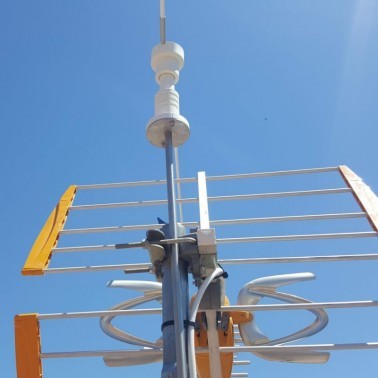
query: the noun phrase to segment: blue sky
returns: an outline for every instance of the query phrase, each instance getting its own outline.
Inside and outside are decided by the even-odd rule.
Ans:
[[[149,144],[145,137],[145,126],[153,113],[153,97],[157,89],[150,63],[150,51],[159,40],[159,1],[41,0],[3,0],[0,6],[0,122],[3,143],[0,151],[2,166],[2,307],[0,311],[0,369],[2,377],[14,377],[13,316],[18,313],[98,310],[107,308],[134,294],[105,288],[106,281],[125,278],[122,272],[75,274],[28,278],[19,274],[33,241],[61,195],[69,185],[159,179],[165,176],[164,152]],[[378,193],[377,163],[378,85],[378,3],[373,0],[337,0],[197,1],[167,0],[167,39],[180,43],[185,49],[185,65],[177,87],[181,100],[181,112],[191,123],[191,138],[180,149],[181,177],[194,177],[201,169],[212,175],[348,165]],[[310,271],[317,274],[317,281],[294,285],[290,290],[314,301],[376,299],[376,262],[355,263],[262,265],[230,269],[229,287],[231,302],[235,303],[238,288],[250,280],[266,275]],[[334,352],[329,363],[322,366],[302,366],[267,362],[251,355],[250,376],[269,377],[279,374],[284,376],[369,377],[377,366],[376,352]],[[43,351],[97,349],[120,349],[124,346],[103,336],[95,320],[42,323]],[[376,309],[359,310],[330,310],[330,323],[326,330],[307,341],[323,343],[377,341]],[[82,377],[160,376],[160,365],[126,369],[107,369],[99,358],[44,361],[45,377]],[[370,240],[351,240],[319,244],[280,244],[279,255],[334,253],[377,253],[377,244]],[[340,184],[327,176],[293,181],[266,181],[246,187],[238,182],[232,188],[214,187],[214,193],[230,190],[237,193],[287,190]],[[96,213],[81,220],[97,226],[155,222],[154,216],[165,216],[165,208],[158,214],[115,213],[107,215]],[[252,216],[297,214],[317,210],[318,202],[308,200],[295,204],[262,203],[251,209]],[[306,314],[281,313],[261,316],[267,333],[286,333],[286,329],[310,321]],[[63,257],[55,263],[67,266],[107,262],[108,256],[86,255]],[[267,244],[234,250],[249,257],[271,256],[278,252],[274,245]],[[160,321],[156,316],[153,322],[138,319],[122,325],[158,336]],[[305,226],[298,224],[287,229],[280,225],[271,229],[260,227],[252,230],[252,235],[308,232]],[[164,198],[164,189],[136,192],[129,196],[155,199]],[[344,211],[344,202],[331,199],[323,204],[328,211]],[[117,235],[105,242],[131,241],[144,235]],[[113,261],[146,260],[144,252],[137,256],[109,257]],[[78,203],[95,203],[99,197],[82,195]],[[229,210],[210,208],[210,215],[217,219]],[[318,232],[335,231],[338,226],[333,222]],[[239,217],[244,210],[239,203],[232,216]],[[109,193],[108,199],[123,198],[123,193]],[[357,222],[344,226],[361,228],[365,226]],[[195,211],[187,209],[189,221]],[[235,253],[221,250],[228,258]],[[195,189],[191,188],[183,195],[191,195]],[[359,211],[352,204],[348,211]]]

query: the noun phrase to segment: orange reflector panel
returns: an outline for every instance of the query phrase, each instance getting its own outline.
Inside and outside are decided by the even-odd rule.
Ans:
[[[16,356],[17,378],[42,378],[42,366],[40,356],[40,341],[39,322],[37,318],[37,314],[24,314],[15,316],[14,322],[15,326],[15,342]]]
[[[22,275],[43,275],[43,271],[47,268],[52,254],[52,250],[57,244],[59,237],[59,233],[62,229],[66,220],[68,214],[68,210],[72,203],[77,189],[78,188],[74,185],[68,188],[61,198],[58,204],[49,217],[37,238],[29,254],[22,271]]]

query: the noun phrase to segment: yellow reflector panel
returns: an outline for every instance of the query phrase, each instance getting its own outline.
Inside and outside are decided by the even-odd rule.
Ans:
[[[57,244],[59,237],[59,233],[62,229],[66,220],[68,214],[68,210],[72,203],[77,189],[78,188],[74,185],[68,188],[61,198],[55,209],[53,210],[33,245],[28,257],[22,270],[22,275],[43,275],[43,271],[47,268],[52,254],[52,250]]]

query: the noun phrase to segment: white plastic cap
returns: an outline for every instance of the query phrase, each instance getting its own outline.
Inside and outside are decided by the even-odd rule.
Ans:
[[[155,79],[158,84],[160,84],[160,79],[163,74],[169,74],[175,77],[174,85],[178,82],[179,78],[179,71],[183,68],[184,62],[184,51],[182,47],[176,43],[167,41],[165,44],[159,44],[154,47],[152,51],[151,62],[151,66],[155,73]]]

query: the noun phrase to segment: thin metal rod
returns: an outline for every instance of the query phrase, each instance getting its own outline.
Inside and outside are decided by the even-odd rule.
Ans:
[[[343,238],[361,238],[376,237],[378,236],[378,232],[350,232],[348,233],[342,233],[320,234],[294,235],[275,236],[259,237],[251,237],[229,238],[225,238],[217,239],[217,244],[236,243],[242,243],[265,242],[276,242],[287,241],[310,240],[317,240]]]
[[[96,204],[78,205],[70,206],[69,209],[70,211],[81,210],[95,210],[99,209],[118,208],[126,207],[147,206],[160,206],[165,205],[167,204],[167,200],[152,200],[150,201],[142,201],[126,202],[114,203]]]
[[[87,190],[102,189],[121,188],[130,187],[143,186],[166,185],[166,179],[160,179],[158,180],[139,181],[133,182],[126,182],[112,183],[100,184],[78,185],[76,190]],[[194,177],[190,178],[185,178],[175,179],[175,182],[186,183],[192,183],[197,181],[197,178]]]
[[[250,365],[250,361],[248,360],[234,360],[233,363],[235,366],[242,365]]]
[[[378,260],[378,254],[355,254],[353,255],[342,255],[320,256],[283,257],[235,259],[222,259],[218,260],[220,264],[224,265],[255,264],[286,263],[301,263],[324,262],[352,261],[369,260]],[[46,274],[72,273],[79,272],[101,271],[122,270],[126,272],[142,271],[146,272],[150,271],[152,267],[150,263],[144,263],[140,264],[124,264],[112,265],[90,266],[69,267],[63,268],[49,268],[43,271]]]
[[[177,146],[174,150],[175,158],[176,177],[177,179],[176,183],[178,200],[181,200],[182,198],[181,186],[180,177],[180,172],[179,157],[178,148]],[[180,222],[182,225],[183,221],[183,208],[182,203],[179,203],[179,216]]]
[[[146,272],[151,271],[152,267],[151,263],[144,263],[140,264],[120,264],[112,265],[90,266],[69,267],[65,268],[49,268],[44,270],[44,274],[51,274],[85,272],[103,271],[122,270],[129,272],[140,270],[144,270]]]
[[[365,343],[355,343],[333,344],[324,344],[302,345],[262,346],[258,346],[250,347],[252,346],[229,347],[220,347],[220,351],[224,353],[235,352],[248,352],[261,351],[259,352],[268,351],[273,351],[277,352],[280,350],[303,351],[318,350],[316,351],[325,350],[359,350],[378,349],[378,342],[369,342]],[[206,348],[198,348],[197,351],[199,352],[206,351]]]
[[[215,176],[208,176],[207,179],[209,181],[226,180],[231,179],[257,178],[264,177],[268,177],[288,175],[304,174],[321,173],[338,171],[338,167],[327,167],[325,168],[302,169],[300,170],[291,170],[271,172],[262,172],[258,173],[240,174],[229,175]]]
[[[165,8],[165,0],[160,0],[160,18],[164,18],[166,17]]]
[[[325,220],[336,219],[344,219],[367,218],[367,214],[363,212],[358,212],[354,213],[323,214],[307,215],[284,216],[272,217],[250,218],[223,220],[218,220],[210,221],[210,224],[214,226],[220,226],[241,224],[260,223],[276,222],[299,221]],[[160,229],[162,225],[160,224],[144,224],[146,225],[115,226],[92,228],[68,229],[60,231],[60,235],[83,234],[114,232],[125,232],[139,230]],[[194,222],[180,222],[186,227],[194,227],[199,226],[199,222],[192,221]]]
[[[262,311],[295,310],[302,310],[324,308],[334,308],[332,309],[349,308],[378,307],[378,301],[370,300],[364,300],[360,301],[324,302],[285,304],[248,305],[240,305],[222,306],[221,311]],[[40,314],[36,317],[40,320],[69,319],[70,318],[83,318],[107,316],[145,315],[150,315],[161,314],[162,310],[161,308],[151,308],[147,309],[119,310],[90,311],[86,312],[74,312],[45,314]]]
[[[123,232],[141,230],[160,229],[162,225],[160,224],[146,224],[145,225],[141,225],[119,226],[101,227],[95,228],[91,228],[71,229],[61,230],[60,235],[84,234],[96,233],[115,232]]]
[[[351,189],[347,188],[338,188],[334,189],[312,190],[304,191],[282,192],[239,195],[222,196],[208,197],[208,201],[219,201],[242,200],[251,200],[267,198],[272,198],[289,197],[311,195],[339,194],[344,193],[352,193]],[[97,204],[77,205],[69,207],[69,210],[90,210],[110,208],[132,207],[141,206],[151,206],[166,205],[168,200],[152,200],[150,201],[142,201],[126,202],[102,204]],[[177,203],[194,203],[198,202],[198,198],[183,198],[185,199],[176,200]]]
[[[378,301],[370,300],[364,300],[362,301],[353,301],[331,302],[296,303],[294,304],[277,304],[255,305],[243,305],[223,306],[220,308],[224,311],[266,311],[289,310],[299,310],[304,309],[304,310],[324,308],[350,308],[373,307],[378,307]]]
[[[53,248],[52,251],[54,253],[65,253],[78,252],[76,253],[83,252],[93,252],[109,250],[129,249],[138,248],[146,248],[146,242],[134,242],[132,243],[127,243],[113,244],[103,245],[81,246],[65,247],[61,247]]]
[[[349,261],[370,260],[378,260],[378,254],[355,254],[349,255],[345,254],[345,255],[314,256],[285,257],[279,257],[257,258],[235,259],[220,259],[219,263],[223,265],[255,264],[285,263],[296,263],[327,262]]]
[[[104,245],[84,246],[64,247],[60,247],[52,249],[53,254],[54,253],[80,252],[91,252],[109,250],[129,249],[136,248],[146,248],[149,244],[145,241],[140,242],[124,243]],[[167,245],[174,244],[172,245],[183,243],[196,243],[196,239],[189,237],[185,237],[187,238],[183,238],[167,239],[161,240],[153,244],[163,245]]]
[[[150,201],[142,201],[126,202],[114,203],[96,204],[76,205],[69,207],[69,211],[76,210],[93,210],[113,208],[131,207],[146,206],[160,206],[167,205],[168,201],[166,200],[152,200]],[[198,202],[198,198],[187,198],[185,199],[175,200],[180,203],[194,203]]]
[[[161,44],[165,44],[166,40],[166,17],[162,18],[160,18],[160,40]]]
[[[304,169],[300,170],[289,170],[285,171],[269,172],[252,173],[244,174],[224,175],[220,176],[207,176],[207,181],[214,181],[236,179],[252,178],[267,177],[289,175],[319,173],[338,171],[340,169],[337,167],[327,167],[325,168]],[[112,188],[131,187],[136,186],[140,186],[161,185],[166,184],[166,180],[148,180],[150,181],[127,182],[101,184],[79,185],[78,184],[77,189],[78,190],[107,189]],[[192,177],[194,178],[176,178],[175,182],[185,183],[189,183],[196,182],[198,178]]]
[[[162,310],[161,308],[151,308],[147,309],[143,309],[123,310],[110,310],[100,311],[78,312],[57,313],[47,314],[40,314],[36,316],[40,320],[48,320],[65,319],[82,318],[86,318],[108,316],[115,316],[138,315],[152,315],[161,314]]]
[[[241,200],[250,200],[270,198],[291,197],[313,195],[323,195],[334,194],[351,193],[351,189],[347,188],[338,188],[334,189],[310,190],[304,191],[282,192],[253,194],[237,195],[224,196],[208,197],[208,201],[220,201]]]
[[[189,243],[194,244],[198,241],[194,238],[190,237],[180,237],[182,238],[168,239],[164,239],[159,241],[153,244],[166,245],[170,244],[174,244]]]
[[[60,231],[60,235],[83,234],[99,233],[114,232],[123,232],[141,230],[157,229],[161,229],[162,224],[144,224],[146,225],[114,226],[105,227],[91,228],[69,229]],[[195,227],[199,225],[199,222],[182,222],[183,226],[188,227]]]
[[[255,258],[239,259],[220,259],[219,263],[223,265],[256,264],[285,263],[301,263],[324,262],[352,261],[371,260],[378,260],[378,254],[354,254],[352,255],[341,255],[319,256],[282,257]],[[72,273],[79,272],[122,270],[129,272],[141,270],[148,272],[152,267],[150,263],[142,263],[140,264],[120,264],[112,265],[90,266],[69,267],[63,268],[49,268],[43,271],[46,274]]]
[[[210,224],[215,226],[234,225],[238,224],[261,223],[277,222],[298,221],[326,220],[337,219],[346,219],[363,218],[367,218],[367,214],[363,212],[359,212],[357,213],[349,213],[327,214],[304,215],[286,216],[267,217],[253,218],[234,219],[226,220],[218,220],[210,221]]]
[[[114,356],[112,357],[117,357],[128,354],[128,352],[136,352],[135,348],[134,350],[106,350],[84,351],[58,352],[40,353],[40,358],[45,359],[65,358],[88,357],[105,357],[105,356],[109,357]],[[136,351],[141,355],[139,356],[152,354],[155,355],[157,349],[144,349]]]
[[[151,243],[150,244],[147,240],[141,241],[143,242],[123,243],[117,244],[115,245],[116,249],[125,249],[142,247],[147,249],[149,245],[169,245],[173,244],[192,243],[192,244],[196,243],[196,239],[192,237],[181,237],[183,238],[168,239],[164,239]]]
[[[93,252],[97,251],[114,250],[116,249],[116,244],[111,244],[113,245],[96,245],[90,246],[70,247],[63,247],[53,248],[52,252],[55,253],[79,252]]]
[[[126,182],[113,183],[101,184],[79,185],[77,186],[77,190],[85,190],[100,189],[121,188],[126,187],[145,186],[162,185],[166,184],[166,180],[150,180],[148,181]]]
[[[228,347],[220,347],[220,351],[223,353],[238,352],[268,352],[266,351],[276,352],[286,350],[296,351],[325,350],[357,350],[378,349],[378,342],[370,342],[366,343],[355,343],[333,344],[323,344],[301,345],[289,345],[267,346],[250,346]],[[60,352],[41,353],[40,357],[44,359],[59,358],[91,357],[115,356],[120,357],[124,354],[127,356],[128,350],[115,350],[111,351],[107,350],[99,350],[95,351],[82,351]],[[140,350],[140,355],[146,355],[156,353],[156,350],[152,349],[148,350]],[[205,348],[197,348],[196,351],[200,353],[205,353],[209,351]]]

